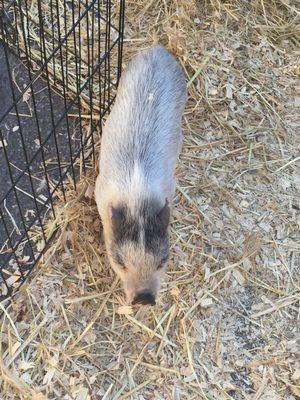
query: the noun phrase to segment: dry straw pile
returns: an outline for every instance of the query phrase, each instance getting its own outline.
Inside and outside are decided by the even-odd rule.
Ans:
[[[69,190],[69,204],[57,203],[59,232],[40,264],[11,304],[3,303],[5,314],[1,322],[1,399],[60,400],[114,399],[159,400],[209,399],[296,400],[300,395],[300,366],[297,362],[297,322],[299,318],[299,231],[300,67],[299,63],[300,21],[299,1],[293,0],[235,0],[229,1],[205,0],[127,0],[124,63],[141,49],[157,41],[166,45],[179,60],[186,74],[189,88],[189,99],[184,118],[184,146],[178,167],[178,186],[172,225],[172,255],[166,282],[156,307],[136,313],[124,306],[123,293],[107,263],[101,235],[101,226],[91,194],[95,176],[93,169],[81,180],[77,194]]]

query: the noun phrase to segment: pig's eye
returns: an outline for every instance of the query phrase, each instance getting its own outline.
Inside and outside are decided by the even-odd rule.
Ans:
[[[161,260],[161,262],[158,266],[157,268],[158,270],[163,268],[164,266],[167,262],[169,258],[168,256],[166,257],[165,258]]]
[[[122,262],[118,262],[118,264],[121,268],[125,270],[126,268],[124,263]]]
[[[126,272],[127,268],[123,262],[122,261],[117,263],[124,272],[125,270]]]
[[[121,268],[125,270],[126,268],[125,264],[124,264],[122,259],[120,255],[118,254],[114,254],[113,258],[114,262],[120,266]]]

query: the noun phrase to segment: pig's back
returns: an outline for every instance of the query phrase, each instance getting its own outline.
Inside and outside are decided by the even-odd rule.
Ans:
[[[159,186],[168,184],[174,173],[175,164],[181,147],[181,120],[186,98],[186,85],[183,73],[175,60],[163,47],[157,46],[143,52],[131,62],[122,77],[118,90],[116,101],[104,129],[101,147],[100,170],[100,178],[104,185],[110,182],[118,186],[118,190],[128,192],[131,186],[143,183],[151,187],[155,187],[160,190]]]

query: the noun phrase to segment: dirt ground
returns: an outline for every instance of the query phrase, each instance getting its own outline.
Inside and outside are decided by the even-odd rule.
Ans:
[[[32,276],[10,303],[3,303],[4,316],[1,322],[1,395],[3,399],[158,400],[200,399],[295,400],[300,396],[299,331],[300,170],[299,166],[300,128],[299,6],[292,0],[219,1],[152,0],[145,1],[127,1],[124,64],[141,49],[157,41],[165,45],[177,58],[185,71],[189,92],[189,100],[184,116],[184,144],[177,170],[178,184],[171,231],[172,249],[168,273],[157,306],[137,312],[125,307],[122,289],[107,263],[99,219],[92,195],[96,172],[92,170],[80,182],[77,193],[69,190],[69,202],[58,201],[56,222],[60,227],[55,239]]]
[[[51,215],[51,208],[49,202],[49,198],[54,186],[58,184],[60,177],[60,169],[62,176],[70,162],[70,152],[66,122],[67,118],[63,117],[64,107],[63,99],[53,91],[49,92],[47,84],[40,78],[36,79],[17,103],[17,107],[12,107],[15,101],[30,83],[30,79],[27,69],[15,55],[9,51],[5,53],[3,45],[0,45],[0,128],[3,139],[0,145],[0,204],[4,220],[0,219],[0,268],[5,267],[7,273],[3,272],[3,276],[8,279],[18,268],[15,257],[11,257],[8,238],[4,223],[9,234],[11,243],[15,246],[20,242],[16,252],[19,257],[20,265],[25,276],[32,267],[34,259],[33,254],[38,255],[37,249],[26,244],[22,244],[22,239],[26,238],[25,229],[34,224],[31,230],[39,230],[46,215]],[[73,155],[78,151],[80,141],[76,119],[69,121],[71,134],[70,145]],[[0,297],[7,294],[7,290],[0,276]],[[8,73],[6,55],[8,58],[8,62],[11,73],[12,85]],[[45,177],[44,163],[47,170],[48,182]],[[10,173],[14,182],[15,190],[13,188]],[[71,112],[76,112],[75,106]],[[58,146],[56,150],[55,137]],[[52,107],[53,115],[49,112]],[[39,143],[43,143],[42,148]],[[6,157],[4,152],[5,145]]]

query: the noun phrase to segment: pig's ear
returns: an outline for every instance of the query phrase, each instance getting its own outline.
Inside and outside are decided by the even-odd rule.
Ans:
[[[124,208],[120,207],[114,207],[111,205],[109,205],[109,215],[113,231],[116,232],[118,232],[123,224],[124,222]]]
[[[159,211],[158,216],[159,219],[161,223],[161,227],[164,234],[166,232],[170,221],[170,208],[167,199],[166,200],[164,207]]]

